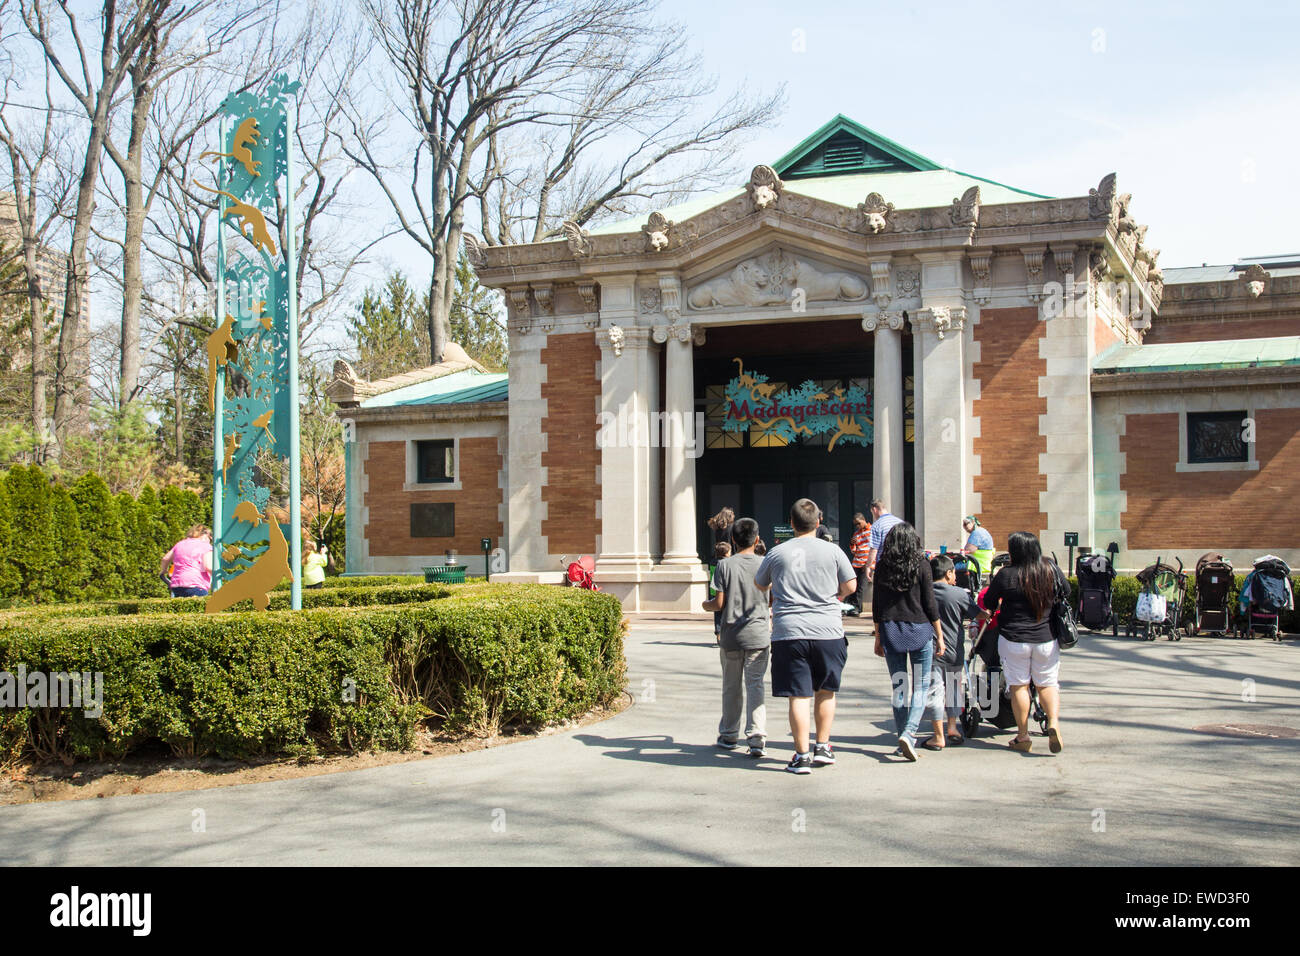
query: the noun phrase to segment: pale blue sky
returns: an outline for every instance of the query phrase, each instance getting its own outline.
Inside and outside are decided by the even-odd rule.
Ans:
[[[723,91],[745,83],[767,90],[785,81],[789,106],[774,125],[743,146],[741,167],[773,161],[838,112],[951,168],[1052,196],[1083,196],[1107,173],[1117,171],[1120,191],[1132,193],[1134,217],[1148,226],[1147,245],[1162,250],[1162,268],[1230,262],[1247,255],[1300,252],[1300,4],[1260,3],[1231,7],[1209,3],[1038,2],[890,4],[842,2],[771,3],[753,0],[664,0],[662,16],[682,24],[706,72],[718,75]],[[422,284],[430,262],[408,239],[387,241],[358,277],[358,287],[397,265]]]

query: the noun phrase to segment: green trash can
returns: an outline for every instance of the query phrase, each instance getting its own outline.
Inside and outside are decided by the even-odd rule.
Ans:
[[[460,584],[465,582],[467,565],[442,565],[440,566],[424,566],[423,570],[426,583]]]

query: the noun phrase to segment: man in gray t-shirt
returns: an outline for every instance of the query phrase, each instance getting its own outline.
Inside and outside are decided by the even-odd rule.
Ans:
[[[812,766],[832,765],[835,760],[829,740],[835,709],[835,697],[848,651],[839,603],[856,589],[856,574],[843,551],[835,544],[819,540],[814,536],[822,515],[817,505],[807,498],[798,500],[791,509],[790,522],[797,536],[770,550],[754,577],[758,587],[773,594],[772,667],[773,696],[789,697],[789,716],[796,752],[787,769],[793,773],[808,774]],[[809,698],[815,698],[816,752],[809,753]]]
[[[754,575],[764,560],[753,553],[758,536],[757,521],[743,517],[732,525],[731,534],[738,553],[721,561],[713,573],[712,586],[717,593],[702,607],[720,614],[719,654],[723,675],[723,714],[719,725],[718,746],[729,750],[737,748],[740,730],[742,706],[747,704],[746,734],[750,757],[762,757],[765,753],[765,695],[764,682],[769,660],[769,624],[767,595],[755,585]]]

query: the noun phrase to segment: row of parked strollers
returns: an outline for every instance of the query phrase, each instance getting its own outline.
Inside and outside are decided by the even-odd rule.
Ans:
[[[1141,589],[1134,609],[1123,624],[1127,635],[1153,641],[1163,636],[1172,641],[1202,633],[1243,638],[1259,636],[1281,640],[1280,613],[1295,608],[1290,566],[1282,559],[1272,554],[1257,558],[1250,573],[1246,576],[1236,602],[1229,601],[1235,578],[1233,565],[1220,553],[1210,552],[1198,559],[1194,573],[1196,596],[1192,620],[1183,620],[1183,606],[1189,578],[1179,558],[1177,569],[1159,560],[1136,574]],[[1078,623],[1094,631],[1110,628],[1117,637],[1121,623],[1112,606],[1113,582],[1117,574],[1105,555],[1080,555],[1075,565],[1079,588]]]

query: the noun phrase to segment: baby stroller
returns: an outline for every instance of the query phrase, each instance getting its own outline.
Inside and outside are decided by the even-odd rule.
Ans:
[[[599,586],[594,583],[594,577],[595,557],[590,555],[582,555],[577,560],[568,564],[566,571],[566,585],[594,591],[600,591]]]
[[[978,595],[981,589],[981,578],[978,564],[973,558],[965,555],[957,554],[951,556],[954,562],[956,585],[968,591],[973,598]]]
[[[1118,636],[1118,620],[1112,609],[1112,589],[1116,574],[1108,558],[1103,554],[1080,555],[1077,559],[1075,571],[1079,588],[1079,623],[1093,631],[1111,627],[1113,636]]]
[[[1003,681],[995,613],[992,619],[984,624],[973,637],[964,668],[964,697],[959,720],[964,737],[975,737],[982,719],[1001,731],[1016,727],[1016,722],[1009,689]],[[1042,734],[1047,735],[1047,716],[1040,704],[1035,686],[1030,682],[1030,719],[1038,725]]]
[[[1187,578],[1180,558],[1176,558],[1178,565],[1177,570],[1158,559],[1156,563],[1145,568],[1135,576],[1142,586],[1134,612],[1129,618],[1126,632],[1128,637],[1140,636],[1147,641],[1154,641],[1162,634],[1170,641],[1182,640],[1178,629],[1182,603],[1185,595]]]
[[[1294,594],[1290,576],[1291,570],[1284,560],[1274,555],[1266,555],[1254,561],[1254,568],[1243,584],[1239,599],[1239,611],[1234,630],[1239,636],[1248,638],[1258,633],[1281,641],[1280,612],[1294,609]]]
[[[1231,614],[1229,606],[1229,595],[1234,583],[1233,567],[1221,553],[1210,552],[1198,559],[1195,568],[1196,602],[1194,620],[1184,628],[1190,637],[1203,630],[1223,637],[1231,628]]]

